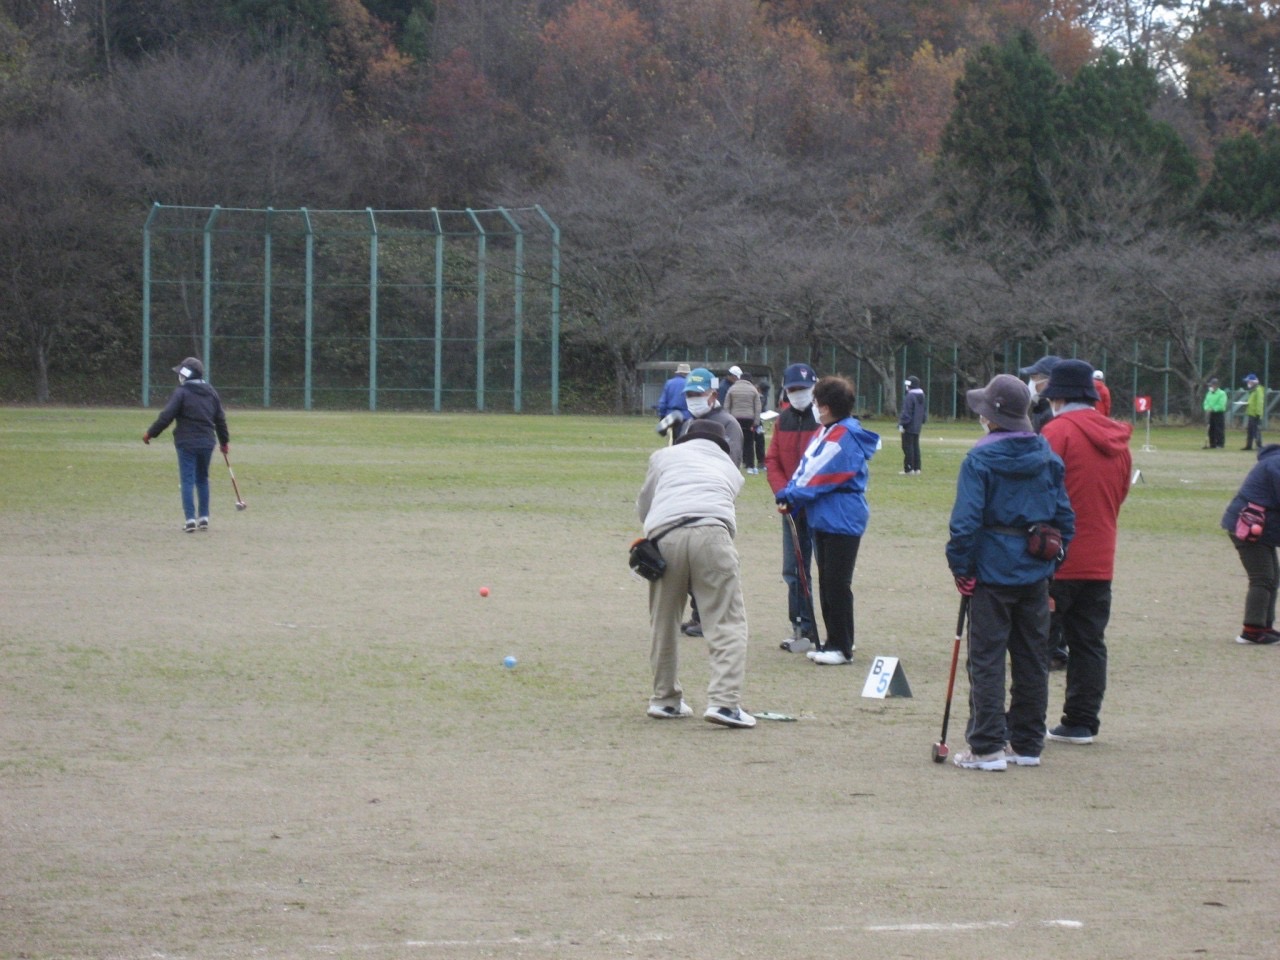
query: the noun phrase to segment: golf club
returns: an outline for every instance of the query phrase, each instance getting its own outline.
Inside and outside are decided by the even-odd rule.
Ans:
[[[940,740],[933,745],[932,756],[935,763],[943,763],[949,755],[949,748],[946,743],[959,651],[969,607],[970,596],[962,596],[952,654]]]
[[[798,530],[792,515],[789,511],[783,514],[789,532],[795,557],[797,575],[803,594],[807,600],[811,597],[805,569],[803,551],[799,539]],[[789,652],[803,652],[809,648],[809,642],[803,634],[801,617],[797,616],[793,628],[793,638],[780,644],[781,648]]]
[[[232,469],[225,449],[223,453],[225,461],[227,465],[236,498],[236,510],[241,511],[246,509],[247,505],[242,498]]]

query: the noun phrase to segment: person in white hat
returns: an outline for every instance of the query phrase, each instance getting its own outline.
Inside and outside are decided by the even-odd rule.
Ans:
[[[1104,371],[1096,368],[1092,375],[1095,390],[1099,398],[1095,405],[1095,409],[1104,416],[1110,417],[1112,402],[1111,393],[1105,381]]]

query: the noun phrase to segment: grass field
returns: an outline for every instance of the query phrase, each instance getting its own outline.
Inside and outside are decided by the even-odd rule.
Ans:
[[[212,531],[184,535],[170,437],[141,445],[153,410],[5,408],[0,421],[0,958],[578,957],[1259,958],[1275,956],[1280,767],[1267,751],[1279,723],[1280,650],[1236,646],[1245,580],[1217,519],[1252,462],[1233,433],[1225,451],[1201,451],[1202,430],[1159,429],[1134,435],[1136,481],[1124,510],[1111,628],[1111,681],[1098,744],[1047,747],[1043,767],[990,775],[932,765],[958,603],[942,554],[957,465],[978,433],[974,424],[930,425],[923,439],[924,476],[900,478],[896,430],[882,422],[887,447],[872,464],[871,522],[856,571],[858,653],[853,668],[820,670],[776,647],[787,630],[778,521],[764,477],[750,477],[737,511],[751,643],[744,706],[799,715],[802,721],[731,732],[700,722],[648,722],[646,591],[624,564],[647,455],[660,443],[645,419],[232,411],[232,460],[248,510],[237,514],[225,465],[214,462]],[[873,655],[899,656],[915,696],[883,700],[859,697]],[[700,711],[707,675],[704,646],[691,639],[681,670],[688,701]],[[960,677],[950,743],[958,750],[967,713]],[[1061,705],[1061,675],[1053,675],[1050,710]]]

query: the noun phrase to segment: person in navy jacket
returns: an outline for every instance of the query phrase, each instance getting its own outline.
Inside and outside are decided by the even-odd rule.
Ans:
[[[1045,739],[1049,665],[1049,583],[1060,559],[1040,559],[1029,552],[1027,529],[1031,524],[1050,523],[1060,530],[1064,547],[1070,544],[1076,526],[1066,487],[1064,465],[1043,437],[1035,434],[1028,414],[1031,397],[1023,381],[1003,373],[993,378],[985,388],[967,391],[966,401],[988,431],[966,455],[959,472],[946,552],[947,563],[969,607],[968,673],[970,682],[970,717],[965,733],[970,749],[955,754],[953,763],[965,769],[1005,770],[1009,761],[1023,766],[1038,766]],[[1006,655],[1013,677],[1006,689]]]
[[[1224,513],[1220,524],[1228,533],[1248,579],[1242,630],[1236,638],[1237,643],[1264,645],[1280,641],[1280,634],[1273,629],[1276,613],[1277,591],[1280,586],[1280,562],[1277,558],[1277,548],[1280,544],[1280,444],[1268,444],[1258,451],[1257,460]],[[1255,539],[1237,537],[1237,524],[1242,510],[1251,505],[1262,508],[1261,532]]]
[[[865,494],[868,480],[868,463],[880,445],[880,436],[864,429],[852,413],[856,395],[854,385],[845,378],[830,376],[821,378],[814,387],[813,402],[816,417],[822,428],[808,446],[793,477],[775,497],[780,512],[804,512],[813,536],[819,583],[819,601],[827,636],[823,647],[805,654],[818,665],[844,665],[852,662],[855,645],[852,580],[861,539],[867,526],[869,511]]]

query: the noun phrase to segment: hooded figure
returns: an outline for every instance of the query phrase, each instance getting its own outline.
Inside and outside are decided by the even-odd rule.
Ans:
[[[1107,651],[1103,634],[1109,621],[1119,512],[1130,488],[1132,460],[1129,448],[1132,425],[1107,418],[1095,409],[1097,398],[1091,365],[1081,360],[1065,360],[1055,367],[1042,394],[1054,405],[1054,415],[1041,432],[1066,467],[1066,486],[1075,514],[1075,536],[1064,563],[1057,570],[1050,588],[1054,604],[1053,622],[1068,653],[1065,702],[1060,723],[1047,731],[1050,740],[1081,744],[1090,743],[1097,734],[1107,675]]]
[[[927,407],[924,392],[917,377],[911,375],[903,382],[906,391],[898,423],[899,431],[901,435],[904,460],[902,475],[919,475],[921,471],[921,461],[919,441],[923,426],[927,420]]]

